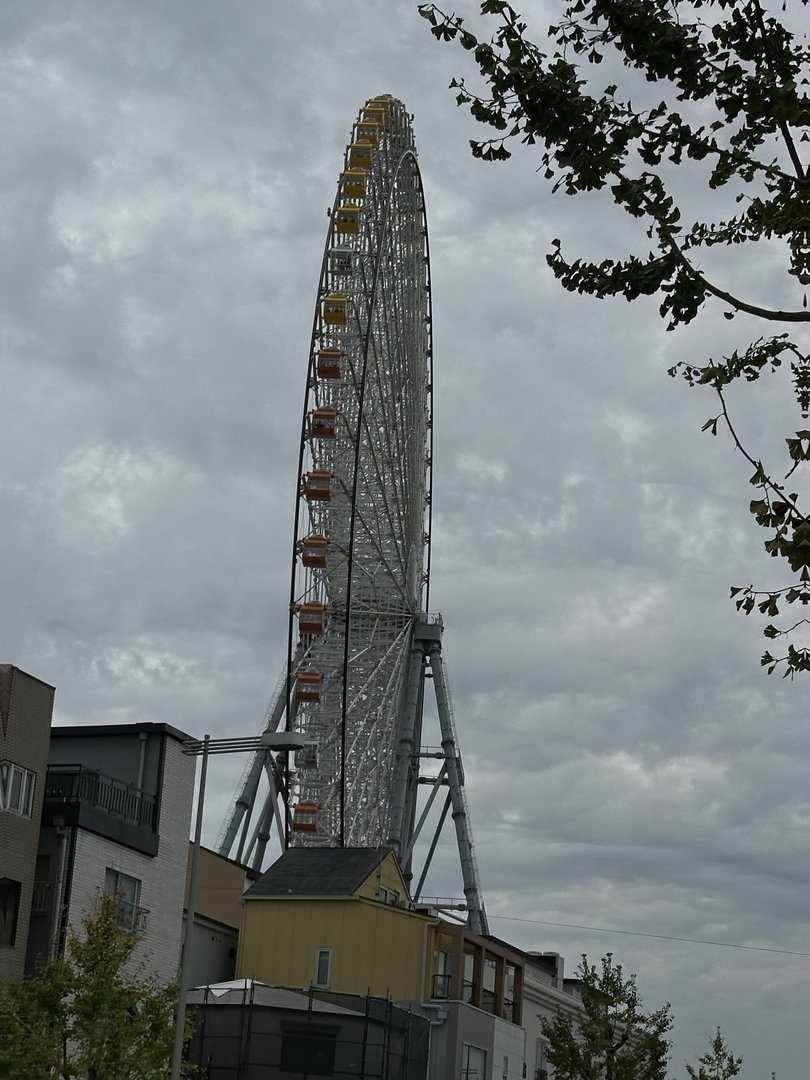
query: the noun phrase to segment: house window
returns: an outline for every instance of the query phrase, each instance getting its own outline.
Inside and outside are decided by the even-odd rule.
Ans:
[[[332,948],[322,948],[317,950],[316,949],[315,972],[313,984],[316,988],[329,989],[331,974]]]
[[[0,948],[13,948],[15,944],[21,891],[21,883],[12,879],[4,877],[0,879]]]
[[[486,1074],[486,1053],[483,1049],[467,1044],[463,1044],[462,1051],[461,1080],[485,1080]]]
[[[0,762],[0,810],[30,818],[32,810],[35,781],[35,774],[29,770],[23,768],[7,760]]]
[[[399,891],[384,886],[380,886],[378,892],[378,899],[384,903],[393,906],[398,906],[400,901],[400,895]]]
[[[331,1029],[309,1025],[292,1028],[285,1027],[282,1033],[280,1071],[315,1076],[334,1076],[336,1032]]]
[[[146,928],[147,912],[139,906],[141,887],[141,880],[109,867],[105,871],[104,895],[119,895],[118,924],[120,928],[132,932],[142,931]]]

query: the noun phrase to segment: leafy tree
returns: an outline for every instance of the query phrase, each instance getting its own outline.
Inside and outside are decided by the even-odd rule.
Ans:
[[[621,965],[615,964],[610,952],[601,960],[601,969],[589,964],[584,954],[578,970],[581,986],[582,1002],[575,1016],[561,1010],[553,1021],[543,1021],[543,1033],[548,1043],[547,1056],[558,1080],[664,1080],[669,1046],[667,1034],[672,1024],[669,1004],[651,1013],[644,1012],[634,975],[625,976]]]
[[[687,1061],[686,1068],[691,1080],[730,1080],[739,1073],[742,1065],[742,1057],[735,1058],[728,1048],[719,1027],[711,1043],[711,1051],[698,1059],[698,1069],[694,1069]]]
[[[703,428],[716,435],[720,424],[753,470],[750,512],[768,534],[765,549],[788,566],[794,580],[778,589],[732,588],[738,610],[777,619],[792,605],[810,604],[810,511],[789,477],[810,460],[810,429],[805,425],[787,438],[788,471],[783,481],[744,445],[728,411],[728,387],[789,368],[801,417],[810,416],[810,351],[806,287],[810,282],[810,166],[801,144],[810,141],[809,48],[797,0],[773,0],[777,13],[768,10],[768,0],[557,0],[561,15],[541,45],[527,38],[527,23],[506,0],[483,0],[480,15],[495,22],[491,37],[473,33],[462,16],[446,13],[431,2],[418,8],[439,41],[455,41],[471,54],[485,83],[480,94],[464,80],[453,80],[458,103],[497,134],[472,145],[473,155],[489,162],[508,158],[515,141],[540,147],[540,171],[553,187],[573,196],[600,191],[646,230],[648,250],[595,262],[565,257],[559,240],[554,240],[546,260],[565,289],[602,298],[656,296],[668,330],[692,322],[707,305],[719,305],[728,320],[738,315],[783,328],[705,362],[677,364],[669,373],[714,390],[719,410]],[[762,665],[789,675],[810,670],[810,650],[790,637],[810,620],[799,617],[789,626],[768,622],[763,634],[784,644],[783,655],[763,654]],[[775,305],[759,292],[783,274],[778,287],[788,303]]]
[[[47,963],[36,976],[0,989],[0,1076],[23,1080],[166,1080],[172,1058],[177,987],[161,985],[149,977],[130,973],[128,966],[137,944],[137,935],[118,927],[120,896],[103,896],[96,909],[85,917],[82,934],[70,936],[66,957]]]

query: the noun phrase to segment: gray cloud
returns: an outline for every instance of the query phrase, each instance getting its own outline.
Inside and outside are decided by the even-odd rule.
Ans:
[[[14,104],[4,115],[4,145],[10,148],[8,253],[2,278],[4,419],[0,431],[2,657],[57,685],[58,723],[165,720],[195,735],[257,731],[283,662],[301,401],[326,217],[355,111],[369,95],[391,91],[412,110],[428,199],[435,309],[436,462],[432,605],[445,616],[446,646],[486,899],[495,932],[525,947],[558,949],[573,970],[579,953],[616,952],[651,1005],[672,999],[676,1018],[673,1076],[721,1024],[750,1075],[804,1076],[804,959],[541,925],[545,921],[805,951],[806,938],[808,739],[798,717],[803,687],[763,676],[759,627],[735,615],[727,587],[774,576],[747,512],[749,467],[724,439],[698,434],[715,403],[665,376],[667,366],[745,344],[759,329],[709,308],[701,324],[668,336],[652,302],[607,304],[568,296],[552,281],[544,256],[557,235],[572,253],[603,255],[644,242],[597,197],[583,204],[547,194],[528,150],[501,167],[472,162],[466,140],[481,135],[445,88],[467,58],[433,42],[411,3],[343,2],[338,25],[329,3],[53,4],[30,1],[3,8],[4,68]],[[734,397],[740,422],[765,454],[777,454],[791,405],[786,387],[768,392],[763,413],[749,387]],[[243,764],[223,758],[212,769],[207,832],[213,841]],[[766,297],[780,295],[784,268],[772,261],[734,267]],[[435,875],[435,892],[457,891],[452,849],[446,844]]]

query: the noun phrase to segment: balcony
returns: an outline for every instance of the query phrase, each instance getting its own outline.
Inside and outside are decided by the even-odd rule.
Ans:
[[[155,799],[137,788],[100,773],[78,766],[52,766],[47,769],[45,796],[45,801],[85,802],[128,820],[151,827],[154,821]]]
[[[57,765],[48,767],[45,781],[44,800],[44,821],[46,825],[80,827],[150,855],[156,855],[158,848],[157,823],[157,805],[155,797],[132,785],[95,770],[79,765]]]
[[[432,978],[433,982],[432,993],[432,999],[448,1000],[450,996],[451,975],[447,974],[434,974]]]

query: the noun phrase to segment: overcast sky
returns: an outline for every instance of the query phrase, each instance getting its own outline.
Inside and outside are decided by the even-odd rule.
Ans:
[[[750,468],[723,438],[699,434],[715,403],[664,373],[678,359],[704,360],[714,343],[742,346],[762,331],[710,307],[700,325],[666,335],[653,303],[596,302],[562,292],[544,262],[552,238],[560,235],[573,255],[630,250],[627,226],[604,201],[551,197],[528,149],[503,166],[472,161],[467,140],[480,134],[446,87],[466,56],[433,40],[411,0],[105,2],[8,0],[2,6],[6,212],[3,269],[0,584],[0,657],[55,685],[58,724],[163,721],[195,736],[256,733],[284,661],[300,411],[326,218],[356,111],[368,96],[391,92],[413,113],[431,235],[435,346],[435,469],[432,607],[440,613],[491,931],[523,948],[559,950],[572,974],[580,953],[615,952],[652,1008],[670,999],[675,1017],[672,1077],[706,1048],[717,1024],[745,1059],[744,1080],[805,1080],[808,1061],[810,837],[807,683],[768,678],[759,667],[761,624],[737,615],[727,597],[730,584],[783,584],[747,511]],[[770,419],[790,402],[786,379],[767,394],[768,412],[758,415],[750,387],[734,396],[746,434],[768,447],[790,432]],[[219,758],[211,769],[206,834],[214,841],[243,764]],[[710,946],[629,934],[722,941],[739,947]],[[551,924],[612,928],[611,934]]]

